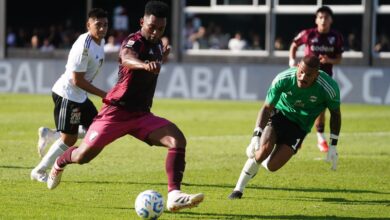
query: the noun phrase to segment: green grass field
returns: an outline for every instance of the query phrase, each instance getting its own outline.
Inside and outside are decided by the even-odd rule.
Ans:
[[[176,213],[164,212],[160,219],[281,219],[285,220],[306,219],[390,219],[390,106],[376,106],[343,104],[342,109],[342,130],[339,143],[339,165],[337,171],[330,171],[330,164],[320,160],[326,155],[317,150],[315,132],[309,134],[300,152],[279,171],[271,173],[261,169],[257,175],[249,184],[242,199],[231,201],[226,198],[233,188],[246,159],[245,150],[249,142],[260,102],[206,101],[180,100],[155,100],[153,111],[157,115],[165,117],[176,123],[187,137],[188,145],[186,157],[187,163],[183,186],[183,190],[190,193],[203,192],[206,196],[205,200],[199,207]],[[51,95],[39,95],[0,94],[0,219],[138,219],[134,209],[134,201],[139,192],[149,189],[157,190],[166,197],[167,186],[164,166],[166,149],[151,147],[129,136],[118,140],[110,145],[95,159],[90,164],[69,166],[64,173],[60,187],[51,191],[47,189],[45,184],[31,181],[29,175],[31,170],[40,160],[36,151],[37,131],[38,126],[54,126]],[[100,107],[97,99],[92,100]]]

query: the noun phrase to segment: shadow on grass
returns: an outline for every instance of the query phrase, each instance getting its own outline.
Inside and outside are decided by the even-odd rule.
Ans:
[[[0,165],[0,169],[32,169],[35,167],[22,166],[6,165]]]
[[[307,192],[340,193],[355,193],[359,194],[363,193],[382,194],[390,194],[390,192],[376,191],[371,190],[347,189],[341,189],[319,188],[303,188],[281,187],[267,187],[251,186],[246,187],[246,188],[262,190],[285,191],[292,192],[290,191],[303,192]],[[66,182],[80,183],[82,184],[86,183],[105,184],[122,184],[137,185],[166,186],[168,183],[159,183],[145,182],[117,181],[63,181]],[[230,190],[234,189],[234,185],[224,184],[202,184],[182,183],[183,186],[196,187],[220,188],[226,188]]]

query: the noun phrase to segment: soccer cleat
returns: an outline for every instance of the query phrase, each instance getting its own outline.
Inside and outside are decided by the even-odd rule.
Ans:
[[[190,208],[195,207],[204,200],[204,194],[201,193],[197,194],[188,194],[178,191],[176,192],[172,192],[168,194],[167,205],[167,207],[168,211],[175,212],[185,208]]]
[[[318,145],[317,145],[320,151],[323,152],[328,152],[329,147],[328,146],[327,142],[325,141],[321,141],[323,142],[318,142]]]
[[[47,171],[41,170],[39,170],[33,169],[30,174],[30,176],[31,180],[35,180],[39,182],[47,182],[48,176],[46,172]]]
[[[45,149],[49,142],[53,140],[55,137],[55,131],[45,127],[40,127],[38,130],[38,138],[39,136],[37,147],[39,156],[42,158],[43,157],[45,153]]]
[[[241,199],[241,198],[243,194],[242,192],[235,190],[228,196],[228,198],[233,200],[236,199]]]
[[[48,189],[55,189],[60,183],[62,174],[64,169],[59,168],[55,161],[55,163],[52,168],[49,174],[47,181],[47,185]]]

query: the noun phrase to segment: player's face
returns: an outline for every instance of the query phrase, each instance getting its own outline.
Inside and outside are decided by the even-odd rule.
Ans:
[[[316,16],[316,20],[315,20],[317,27],[318,31],[321,33],[325,33],[329,32],[331,25],[333,21],[331,16],[328,13],[324,12],[318,12]]]
[[[108,19],[106,18],[89,18],[87,24],[88,31],[89,31],[92,37],[93,38],[98,41],[102,40],[106,35],[108,28]]]
[[[142,36],[146,38],[148,41],[156,43],[159,39],[160,40],[164,33],[166,25],[166,18],[159,18],[153,15],[148,15],[150,16],[144,16],[141,20],[140,25],[141,23],[141,30]]]
[[[315,81],[317,78],[319,73],[317,68],[312,68],[307,66],[304,62],[300,62],[298,66],[297,75],[297,84],[299,88],[307,88],[311,86]]]

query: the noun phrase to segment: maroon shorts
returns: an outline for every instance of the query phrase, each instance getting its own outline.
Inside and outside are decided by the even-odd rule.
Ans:
[[[99,113],[95,118],[93,122],[90,126],[83,142],[89,146],[102,148],[117,139],[128,134],[149,144],[145,139],[147,138],[150,133],[160,128],[173,123],[165,119],[154,115],[150,112],[131,112],[115,106],[104,105]]]

